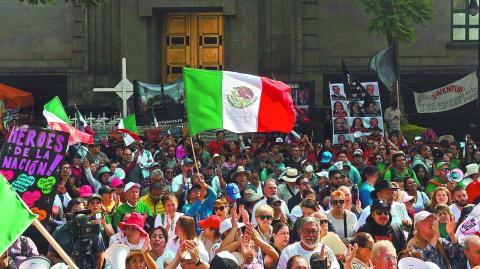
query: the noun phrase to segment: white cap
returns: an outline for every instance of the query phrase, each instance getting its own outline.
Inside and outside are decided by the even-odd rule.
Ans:
[[[400,192],[401,201],[404,203],[411,201],[414,197],[415,198],[414,196],[410,196],[407,192],[403,191]]]
[[[435,264],[430,262],[426,262],[417,258],[411,257],[406,257],[401,259],[398,263],[398,268],[401,269],[419,268],[428,269],[439,269],[439,267]]]
[[[417,141],[422,139],[422,137],[420,136],[415,136],[414,140]]]
[[[279,137],[277,138],[276,139],[276,143],[283,143],[283,139]]]
[[[328,178],[329,176],[329,175],[328,171],[322,171],[315,174],[320,177],[324,177]]]
[[[429,216],[433,214],[434,213],[431,213],[427,211],[421,211],[417,213],[416,213],[414,217],[414,222],[417,223],[424,220],[429,217]]]
[[[126,184],[124,188],[124,192],[126,192],[133,187],[138,187],[140,190],[141,186],[141,185],[137,183],[131,182],[130,182]]]
[[[232,228],[232,225],[231,218],[227,218],[229,219],[224,219],[221,223],[219,229],[219,233],[222,234],[226,231]],[[238,223],[238,228],[239,228],[246,226],[242,223]]]

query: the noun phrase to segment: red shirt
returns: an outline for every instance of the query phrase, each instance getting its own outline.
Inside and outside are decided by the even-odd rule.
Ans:
[[[208,149],[209,153],[213,156],[215,153],[220,154],[221,152],[220,148],[221,149],[223,145],[227,144],[227,141],[224,140],[220,141],[214,140],[216,141],[212,141],[208,147]]]

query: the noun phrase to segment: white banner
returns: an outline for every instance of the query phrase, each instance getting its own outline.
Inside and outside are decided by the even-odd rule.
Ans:
[[[467,76],[459,80],[434,90],[421,93],[414,92],[414,95],[416,107],[418,113],[431,113],[440,112],[457,108],[477,99],[478,95],[477,84],[477,76],[475,71]]]

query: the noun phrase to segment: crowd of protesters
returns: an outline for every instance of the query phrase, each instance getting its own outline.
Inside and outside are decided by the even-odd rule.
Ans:
[[[306,135],[298,139],[283,135],[239,135],[237,141],[227,141],[223,131],[217,131],[215,140],[208,143],[197,137],[176,138],[167,134],[158,144],[140,140],[129,146],[118,143],[88,145],[88,154],[84,156],[72,146],[60,169],[60,182],[51,215],[49,229],[62,248],[80,262],[75,236],[79,212],[87,216],[86,223],[99,226],[98,232],[89,238],[88,255],[93,268],[115,268],[105,251],[115,244],[127,245],[130,251],[125,261],[125,268],[279,268],[397,268],[398,260],[405,257],[413,257],[436,264],[440,269],[463,268],[477,268],[480,264],[480,238],[476,235],[468,236],[462,246],[454,235],[458,225],[468,216],[480,199],[479,177],[480,149],[469,135],[456,139],[451,136],[435,137],[432,130],[407,142],[399,129],[383,136],[375,129],[371,135],[362,137],[357,141],[346,141],[341,145],[332,145],[329,139],[314,145]],[[37,235],[28,232],[19,238],[1,258],[0,268],[15,268],[26,257],[42,254],[54,264],[63,261],[57,252]],[[463,179],[451,180],[460,170]]]

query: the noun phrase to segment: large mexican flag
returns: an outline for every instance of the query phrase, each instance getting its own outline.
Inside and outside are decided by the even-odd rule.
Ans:
[[[252,75],[225,71],[215,71],[187,68],[183,68],[183,74],[185,86],[186,105],[189,129],[192,136],[207,130],[216,129],[225,129],[237,133],[260,132],[275,132],[290,133],[294,125],[295,117],[290,87],[282,82]]]

